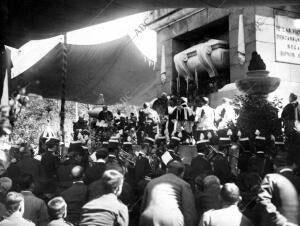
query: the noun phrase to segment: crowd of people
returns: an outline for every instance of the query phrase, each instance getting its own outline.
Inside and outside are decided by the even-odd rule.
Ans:
[[[295,152],[297,137],[296,130],[286,132],[288,144],[263,137],[257,132],[254,142],[229,126],[236,118],[234,110],[228,99],[224,98],[222,104],[215,109],[210,108],[208,98],[202,98],[201,105],[194,109],[188,106],[187,98],[177,100],[163,96],[150,104],[144,104],[137,117],[132,113],[128,118],[118,111],[114,114],[104,106],[98,117],[87,122],[81,116],[74,126],[74,140],[67,149],[56,137],[41,137],[39,155],[35,154],[30,144],[24,142],[11,150],[10,165],[1,173],[0,184],[0,226],[17,225],[38,225],[61,226],[65,225],[176,226],[201,226],[300,225],[300,208],[299,204],[300,180],[297,162],[290,154]],[[282,117],[287,125],[289,120],[295,121],[298,105],[294,94]],[[97,141],[90,145],[92,135]]]

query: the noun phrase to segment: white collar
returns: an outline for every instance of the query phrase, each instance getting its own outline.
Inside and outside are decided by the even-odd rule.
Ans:
[[[77,181],[73,181],[73,184],[80,183],[84,184],[82,183],[85,183],[81,180]]]
[[[226,209],[232,209],[239,210],[238,206],[234,204],[232,205],[230,205],[222,208]]]
[[[284,168],[280,170],[279,173],[288,172],[292,172],[294,171],[290,168]]]
[[[105,160],[103,159],[100,159],[96,160],[96,163],[105,163]]]
[[[32,191],[26,190],[22,190],[21,193],[33,194],[32,193]]]

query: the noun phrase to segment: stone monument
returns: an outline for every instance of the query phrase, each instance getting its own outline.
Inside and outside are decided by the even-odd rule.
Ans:
[[[257,52],[253,52],[251,60],[248,67],[247,77],[236,81],[236,85],[239,90],[245,94],[244,96],[239,96],[240,102],[240,106],[238,109],[238,114],[237,125],[238,129],[242,131],[243,136],[254,137],[257,130],[261,135],[269,139],[272,135],[277,137],[281,135],[281,123],[278,117],[278,109],[275,103],[267,100],[268,94],[276,90],[280,83],[280,79],[276,77],[269,76],[269,71],[266,70],[266,65]]]
[[[257,52],[253,52],[252,57],[250,63],[248,67],[247,77],[236,81],[236,85],[239,90],[245,94],[258,96],[266,98],[268,94],[276,90],[280,84],[280,79],[276,77],[270,77],[269,75],[269,71],[266,70],[266,65]]]

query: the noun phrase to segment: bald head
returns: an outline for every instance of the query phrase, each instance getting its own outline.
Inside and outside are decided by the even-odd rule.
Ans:
[[[83,177],[83,173],[84,171],[83,167],[76,165],[78,166],[73,167],[71,171],[71,175],[74,180],[78,180],[82,178]]]
[[[103,173],[102,178],[102,184],[105,191],[105,193],[114,193],[118,196],[121,194],[122,190],[123,183],[124,177],[121,173],[116,170],[112,169],[111,170],[107,170]]]
[[[227,183],[223,185],[221,190],[220,195],[224,203],[225,204],[230,205],[237,204],[239,202],[240,198],[240,193],[239,189],[237,185],[233,183]]]

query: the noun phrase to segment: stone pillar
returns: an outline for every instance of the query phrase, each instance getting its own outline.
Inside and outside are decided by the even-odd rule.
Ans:
[[[165,93],[169,94],[171,93],[171,89],[172,71],[172,65],[170,59],[172,56],[172,41],[170,38],[169,40],[161,41],[158,42],[157,53],[158,55],[157,60],[157,64],[156,69],[157,67],[156,74],[157,77],[156,82],[156,88],[157,96],[161,95],[162,92],[167,92]],[[161,58],[162,48],[163,44],[165,46],[166,74],[166,80],[164,84],[162,84],[161,79],[161,73],[160,69],[161,63]]]
[[[175,67],[173,58],[175,54],[189,47],[184,43],[171,38],[166,40],[160,41],[158,41],[158,48],[157,50],[158,56],[156,76],[157,74],[157,86],[156,84],[157,95],[159,95],[163,92],[165,92],[168,94],[175,94],[176,92],[176,83],[177,73]],[[161,83],[160,76],[161,53],[161,52],[162,46],[163,45],[165,46],[166,68],[166,81],[164,85]]]
[[[238,79],[240,79],[244,77],[251,58],[251,52],[256,51],[255,28],[255,7],[248,7],[247,8],[243,8],[235,11],[229,15],[229,37],[230,59],[230,82],[234,82]],[[242,65],[239,64],[237,50],[238,46],[239,15],[241,14],[243,15],[244,31],[245,52],[246,54],[245,59],[245,63]]]

